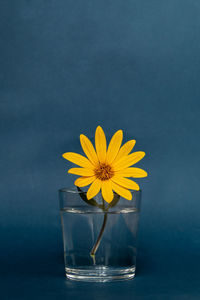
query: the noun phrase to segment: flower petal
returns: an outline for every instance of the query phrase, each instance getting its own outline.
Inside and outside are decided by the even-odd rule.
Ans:
[[[119,175],[123,177],[128,177],[139,178],[146,177],[148,175],[146,171],[142,169],[133,167],[132,168],[128,168],[120,170],[115,172],[116,175]]]
[[[87,196],[88,200],[89,200],[98,194],[100,190],[101,186],[101,181],[99,179],[95,179],[89,188],[87,192]]]
[[[129,179],[122,177],[118,175],[114,175],[111,180],[115,183],[116,183],[121,186],[128,189],[139,190],[139,185],[135,182]]]
[[[97,154],[99,161],[103,163],[104,161],[105,163],[106,156],[106,152],[107,146],[105,134],[102,128],[100,127],[102,126],[98,126],[95,133],[95,145]]]
[[[85,135],[81,134],[80,137],[80,142],[84,152],[88,158],[94,165],[98,163],[98,158],[95,150],[91,142]]]
[[[123,156],[120,160],[113,162],[113,166],[115,171],[121,170],[126,168],[136,163],[142,159],[145,155],[145,152],[141,151],[138,151],[126,156]]]
[[[86,186],[90,184],[95,180],[95,176],[91,176],[87,177],[81,177],[77,178],[74,182],[74,186],[75,185],[79,187],[83,187]]]
[[[108,163],[112,163],[116,157],[118,153],[122,142],[123,136],[123,132],[122,130],[118,130],[113,136],[111,139],[111,140],[108,147],[106,159]]]
[[[92,169],[82,168],[72,168],[68,170],[68,174],[69,173],[82,176],[92,176],[94,175],[94,171]]]
[[[119,185],[112,181],[112,187],[115,192],[124,198],[128,200],[132,200],[132,196],[131,192],[127,189]]]
[[[102,187],[101,185],[102,195],[104,200],[109,203],[113,200],[114,195],[112,189],[112,185],[110,180],[105,180],[107,181],[102,181]]]
[[[126,142],[120,149],[115,159],[115,162],[122,158],[123,156],[127,156],[132,150],[136,142],[135,140],[129,140],[131,141]]]
[[[67,152],[62,155],[65,159],[66,159],[72,162],[73,163],[78,165],[82,167],[89,168],[93,168],[93,166],[91,162],[85,157],[79,154],[71,152]]]

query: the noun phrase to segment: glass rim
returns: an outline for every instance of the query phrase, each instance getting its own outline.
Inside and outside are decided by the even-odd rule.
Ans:
[[[72,187],[66,187],[58,189],[58,192],[61,193],[66,193],[77,194],[82,193],[82,191],[78,191],[76,187],[74,186]],[[135,193],[142,193],[142,189],[138,190],[130,190],[129,188],[129,190],[132,194]],[[85,192],[84,190],[83,192]]]

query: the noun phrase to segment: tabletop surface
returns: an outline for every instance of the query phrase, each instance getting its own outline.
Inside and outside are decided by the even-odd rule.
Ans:
[[[1,299],[17,299],[21,300],[30,299],[65,299],[72,296],[76,299],[130,299],[178,299],[182,300],[187,299],[199,299],[200,295],[199,274],[200,265],[198,253],[188,245],[187,251],[184,249],[176,249],[177,243],[173,246],[168,247],[166,243],[162,245],[159,242],[153,241],[153,247],[147,237],[147,240],[145,244],[142,238],[138,249],[137,270],[135,279],[120,282],[98,283],[91,283],[71,281],[65,278],[62,248],[61,229],[60,227],[57,236],[52,231],[52,235],[56,241],[56,245],[51,242],[42,241],[35,237],[36,246],[35,244],[32,249],[26,249],[26,245],[22,246],[23,252],[19,253],[13,251],[10,247],[1,262],[1,275],[0,279],[1,285]],[[167,236],[169,242],[171,242],[169,236]],[[31,242],[29,239],[29,247]],[[146,247],[148,243],[150,247]]]

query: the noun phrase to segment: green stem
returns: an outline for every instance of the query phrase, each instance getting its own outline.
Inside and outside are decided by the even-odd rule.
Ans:
[[[90,255],[93,259],[95,264],[95,254],[100,244],[105,228],[107,221],[107,212],[105,212],[104,215],[103,223],[98,237],[95,244],[94,245],[90,253]],[[104,200],[102,197],[103,205],[103,211],[105,211],[105,205]]]
[[[97,240],[90,253],[91,256],[94,256],[100,244],[104,230],[106,225],[107,219],[107,211],[104,215],[103,223],[98,237]]]

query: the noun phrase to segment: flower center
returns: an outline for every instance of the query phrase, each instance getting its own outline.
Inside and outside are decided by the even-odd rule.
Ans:
[[[95,176],[99,179],[103,181],[110,179],[114,174],[113,170],[112,170],[111,166],[104,163],[102,163],[93,171],[95,172]]]

